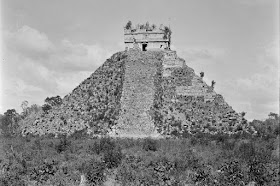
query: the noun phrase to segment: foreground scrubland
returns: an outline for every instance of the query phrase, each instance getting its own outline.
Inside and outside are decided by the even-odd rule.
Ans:
[[[81,181],[81,175],[85,176],[88,185],[185,185],[247,185],[254,182],[258,185],[278,185],[279,181],[279,136],[274,134],[263,136],[239,135],[230,136],[221,134],[215,135],[199,134],[192,136],[187,136],[183,139],[146,139],[90,138],[82,132],[78,132],[69,137],[63,135],[56,138],[52,136],[37,137],[33,136],[19,137],[2,137],[2,143],[4,151],[0,163],[1,167],[0,182],[0,186],[23,185],[79,185]]]
[[[249,123],[256,131],[254,135],[244,132],[231,135],[222,133],[210,134],[199,132],[192,134],[183,133],[177,136],[173,135],[159,139],[149,139],[109,138],[105,137],[99,138],[87,135],[85,131],[76,132],[70,136],[62,135],[56,136],[52,135],[34,136],[30,134],[24,137],[21,134],[19,120],[24,116],[13,114],[11,110],[0,117],[0,186],[58,186],[113,185],[126,186],[131,185],[135,186],[146,185],[172,185],[176,186],[191,185],[215,185],[219,186],[230,185],[234,186],[243,185],[279,185],[279,137],[280,131],[278,114],[271,113],[265,121],[255,120]]]

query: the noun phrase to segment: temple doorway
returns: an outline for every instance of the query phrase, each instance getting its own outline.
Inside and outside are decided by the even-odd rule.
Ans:
[[[142,51],[147,51],[147,44],[142,44]]]

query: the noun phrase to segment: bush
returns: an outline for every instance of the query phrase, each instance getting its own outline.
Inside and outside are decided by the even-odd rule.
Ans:
[[[26,185],[23,179],[16,173],[9,172],[4,175],[0,175],[0,185],[3,186],[24,186]]]
[[[145,138],[143,144],[142,149],[146,151],[157,151],[157,144],[156,140],[154,140],[150,138],[146,138],[146,140]]]
[[[203,166],[199,166],[201,167],[198,167],[195,171],[190,173],[189,178],[190,176],[190,180],[193,184],[198,185],[204,186],[205,185],[214,185],[212,186],[216,185],[215,180],[209,169],[209,168]]]
[[[229,139],[227,140],[223,143],[222,148],[225,150],[233,150],[235,147],[235,140],[233,139],[231,140]]]
[[[128,21],[125,27],[127,30],[130,29],[131,29],[132,23],[131,21]]]
[[[250,137],[239,135],[224,135],[220,134],[214,135],[203,134],[197,133],[198,134],[188,136],[188,139],[162,139],[158,140],[149,138],[143,139],[122,139],[102,138],[92,139],[86,138],[80,139],[80,135],[75,139],[64,136],[60,136],[56,139],[52,137],[31,137],[27,143],[25,138],[17,137],[6,140],[4,146],[7,155],[0,160],[0,178],[0,185],[26,185],[29,179],[39,185],[78,185],[80,176],[79,171],[86,176],[89,184],[94,185],[101,185],[105,180],[107,171],[116,174],[115,181],[122,185],[184,185],[189,184],[218,186],[229,185],[245,185],[251,182],[256,182],[257,185],[277,185],[279,182],[279,158],[275,157],[270,154],[277,149],[278,144],[272,145],[278,139],[270,139],[267,141],[262,137]],[[218,142],[219,140],[219,145],[204,146],[206,140]],[[52,160],[43,160],[47,157],[52,157]],[[192,141],[196,145],[191,145]]]
[[[248,170],[250,180],[255,182],[260,185],[265,185],[265,184],[270,182],[270,176],[268,171],[267,170],[265,162],[261,159],[260,158],[259,156],[256,156],[251,159],[250,159],[248,163],[249,171]]]
[[[44,104],[42,107],[42,110],[46,113],[53,108],[48,104]]]
[[[91,186],[99,186],[105,181],[106,175],[105,177],[105,172],[106,166],[104,162],[101,162],[94,159],[90,159],[92,160],[85,162],[79,167],[79,171],[85,174],[87,181],[87,183]]]
[[[244,186],[246,181],[247,183],[248,181],[248,180],[244,171],[241,166],[241,162],[240,162],[236,160],[232,160],[225,163],[220,167],[220,172],[218,178],[218,183],[220,183],[216,185],[220,185],[237,186]]]
[[[244,143],[244,142],[238,147],[238,151],[236,153],[239,157],[245,160],[249,160],[254,157],[256,153],[255,150],[255,149],[252,143]]]
[[[71,134],[70,138],[75,140],[87,138],[88,137],[86,131],[87,133],[86,129],[84,129],[82,130],[76,131],[72,134]]]
[[[202,160],[195,156],[195,154],[190,150],[185,150],[187,151],[183,151],[179,156],[180,157],[176,157],[174,161],[176,169],[181,172],[183,172],[187,170],[187,169],[194,170],[201,166],[200,165],[199,162]]]
[[[176,173],[175,164],[174,162],[170,161],[165,157],[160,157],[154,161],[149,165],[153,170],[152,174],[153,180],[152,182],[156,184],[154,185],[178,185],[179,181],[179,180],[175,178]]]
[[[165,157],[153,157],[149,160],[147,160],[147,157],[138,157],[133,155],[129,155],[123,160],[122,164],[118,167],[116,177],[117,182],[121,185],[174,185],[178,185],[180,180],[176,177],[176,173],[175,166],[174,162],[170,161]]]
[[[198,143],[198,139],[196,137],[192,136],[190,138],[190,144],[194,146],[195,145]]]
[[[164,28],[164,34],[163,39],[167,39],[170,38],[172,32],[170,28],[166,26]]]
[[[89,146],[89,151],[97,154],[104,153],[108,151],[110,151],[114,149],[115,149],[116,145],[114,141],[111,139],[106,137],[106,138],[97,139],[90,145]]]
[[[60,153],[67,150],[71,145],[71,141],[68,140],[66,135],[62,135],[64,136],[60,137],[60,140],[59,144],[56,145],[55,148],[58,153]]]
[[[100,141],[100,145],[99,145],[101,153],[102,152],[104,152],[109,151],[115,148],[116,146],[115,142],[111,139],[109,138],[101,138]]]
[[[120,185],[124,185],[124,186],[128,185],[132,185],[134,183],[136,186],[137,181],[139,182],[141,178],[139,177],[143,175],[144,171],[140,171],[142,170],[146,170],[147,169],[142,169],[143,164],[141,159],[133,155],[129,155],[125,157],[125,158],[119,167],[118,167],[116,176],[116,180]]]
[[[57,172],[59,168],[58,167],[58,162],[55,160],[45,160],[42,165],[40,165],[34,168],[33,169],[30,174],[31,181],[32,180],[34,180],[40,183],[43,183],[49,180],[50,178],[50,177],[54,176],[56,172]]]
[[[24,178],[23,180],[25,171],[21,165],[15,160],[13,156],[10,156],[7,161],[1,162],[0,166],[2,173],[0,173],[0,185],[3,186],[23,186],[25,185]]]
[[[104,158],[103,158],[106,165],[109,169],[119,167],[117,166],[121,163],[122,157],[123,156],[120,148],[115,149],[109,150],[104,153]]]
[[[98,156],[101,152],[101,147],[99,142],[95,141],[91,144],[90,144],[88,148],[90,148],[88,150],[92,153],[96,153]]]

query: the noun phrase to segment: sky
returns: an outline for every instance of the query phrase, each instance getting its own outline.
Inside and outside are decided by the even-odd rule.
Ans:
[[[1,53],[0,110],[2,114],[8,109],[15,108],[18,112],[22,112],[21,103],[26,99],[30,104],[37,104],[42,105],[46,97],[59,95],[63,97],[70,92],[92,73],[113,54],[124,49],[123,27],[130,19],[134,24],[150,22],[150,23],[170,25],[172,32],[172,42],[171,49],[176,50],[179,57],[185,59],[187,65],[195,70],[198,75],[202,70],[205,74],[204,80],[210,85],[212,80],[216,82],[215,91],[223,96],[227,103],[238,112],[245,111],[247,120],[260,119],[265,119],[270,112],[279,113],[279,0],[176,0],[172,1],[168,0],[78,0],[1,0]]]

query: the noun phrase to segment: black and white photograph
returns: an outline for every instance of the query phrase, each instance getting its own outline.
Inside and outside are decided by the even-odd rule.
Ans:
[[[279,68],[279,8],[280,0],[64,0],[0,0],[0,165],[0,186],[278,186],[280,182],[280,167]]]

